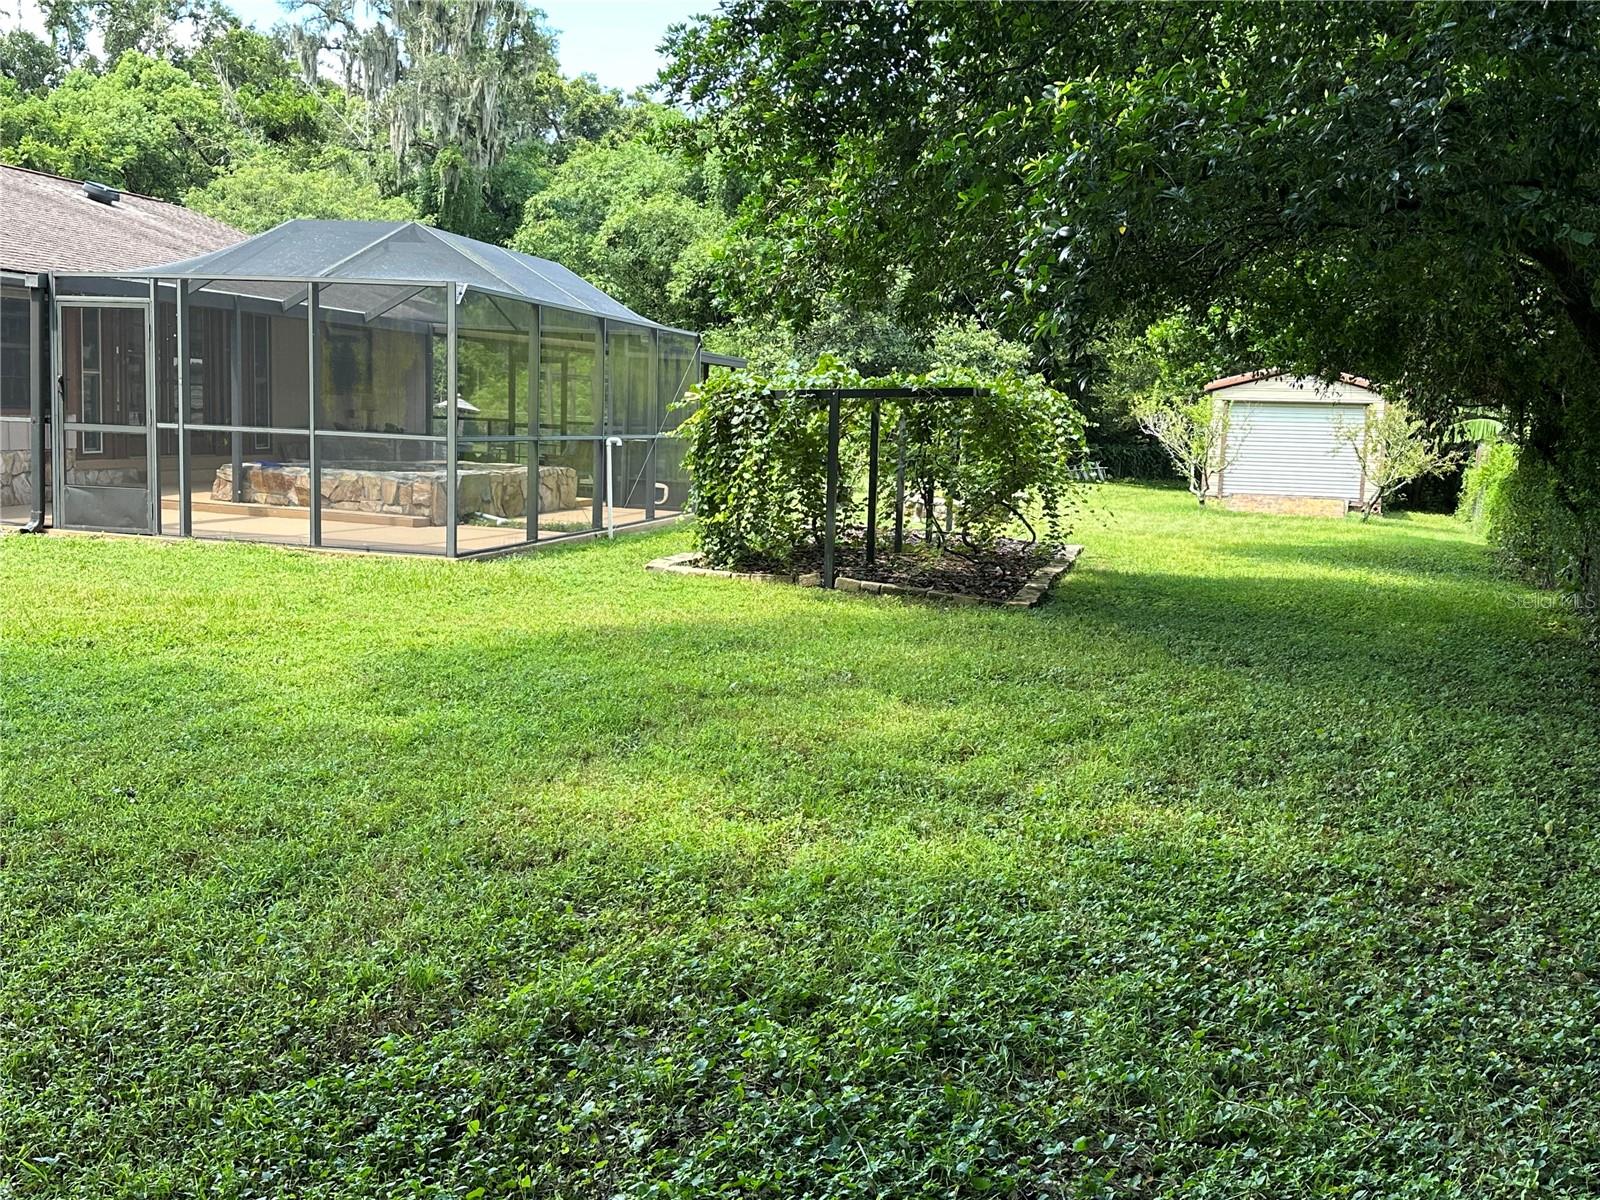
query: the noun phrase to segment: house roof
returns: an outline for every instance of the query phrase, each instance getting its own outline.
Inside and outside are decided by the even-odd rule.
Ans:
[[[1233,375],[1216,379],[1205,385],[1204,391],[1209,393],[1241,385],[1279,377],[1290,373],[1281,369],[1272,369]],[[1363,377],[1341,372],[1338,378],[1340,382],[1369,391],[1377,391],[1369,380]]]
[[[497,295],[620,321],[661,328],[560,264],[412,222],[292,220],[238,244],[207,254],[133,272],[137,277],[204,279],[210,290],[227,290],[228,281],[350,281],[358,286],[387,283],[456,283]]]
[[[81,181],[0,163],[0,269],[21,273],[113,272],[221,248],[243,241],[247,235],[221,222],[175,204],[127,192],[110,205],[86,196]]]

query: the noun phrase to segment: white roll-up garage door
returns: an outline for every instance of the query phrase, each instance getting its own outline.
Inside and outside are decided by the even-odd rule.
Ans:
[[[1342,498],[1360,502],[1362,471],[1355,449],[1336,435],[1339,424],[1358,429],[1366,419],[1364,405],[1240,401],[1233,403],[1229,436],[1231,462],[1223,473],[1223,494],[1252,494]]]

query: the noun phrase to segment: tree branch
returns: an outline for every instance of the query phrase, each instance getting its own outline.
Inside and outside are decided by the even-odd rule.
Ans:
[[[1529,256],[1549,273],[1561,303],[1585,347],[1593,358],[1600,362],[1600,307],[1595,304],[1593,280],[1565,249],[1558,246],[1544,244],[1527,249]]]

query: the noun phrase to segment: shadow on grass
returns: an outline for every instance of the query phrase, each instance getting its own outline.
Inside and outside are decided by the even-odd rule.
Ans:
[[[625,555],[464,572],[307,566],[257,608],[259,580],[185,579],[185,604],[234,603],[239,646],[195,642],[181,604],[135,613],[151,636],[127,659],[68,638],[8,648],[8,712],[27,745],[9,750],[4,972],[0,985],[9,1141],[63,1150],[37,1190],[83,1194],[184,1189],[225,1172],[271,1193],[386,1194],[422,1177],[461,1195],[498,1178],[507,1193],[638,1194],[668,1178],[684,1193],[921,1195],[1034,1189],[1047,1168],[1068,1195],[1095,1167],[1134,1193],[1176,1191],[1211,1171],[1217,1195],[1251,1190],[1235,1150],[1284,1172],[1368,1172],[1379,1192],[1402,1195],[1414,1169],[1475,1179],[1523,1149],[1583,1182],[1600,1089],[1590,1044],[1595,907],[1585,873],[1599,726],[1574,637],[1481,579],[1481,560],[1452,548],[1425,578],[1384,547],[1330,540],[1309,549],[1219,539],[1211,574],[1088,563],[1036,614],[985,612],[711,581],[645,578]],[[618,571],[629,605],[586,580],[559,601],[592,605],[516,625],[544,583],[598,568]],[[295,643],[372,612],[379,580],[405,595],[342,640]]]

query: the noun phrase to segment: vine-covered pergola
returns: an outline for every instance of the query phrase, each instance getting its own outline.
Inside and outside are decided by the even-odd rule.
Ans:
[[[882,402],[933,402],[981,398],[989,393],[978,387],[907,387],[806,388],[775,392],[775,397],[808,400],[827,406],[826,493],[824,520],[822,587],[833,588],[835,580],[842,405],[847,401],[869,403],[868,468],[865,558],[868,563],[876,562],[877,514]],[[903,552],[906,460],[905,427],[903,418],[896,431],[896,474],[893,553]],[[931,478],[925,481],[924,512],[930,527],[933,521],[933,484]]]
[[[894,503],[894,553],[907,552],[905,529],[907,489],[919,489],[930,548],[958,553],[944,533],[957,534],[967,558],[997,550],[1014,524],[1027,527],[1030,545],[1043,536],[1064,545],[1070,511],[1080,488],[1070,470],[1083,451],[1083,418],[1070,398],[1040,376],[1003,368],[987,373],[956,364],[928,376],[868,378],[826,355],[812,368],[791,367],[772,376],[740,371],[705,379],[694,391],[695,411],[682,425],[693,489],[696,541],[708,565],[719,569],[802,572],[820,567],[823,586],[833,587],[841,551],[841,508],[865,520],[865,546],[849,539],[848,554],[875,566],[882,552],[879,513],[884,502]],[[843,472],[866,476],[865,514],[860,511],[861,497],[840,489]],[[893,487],[883,486],[885,436],[894,438]],[[934,519],[935,490],[949,502],[943,523]]]

